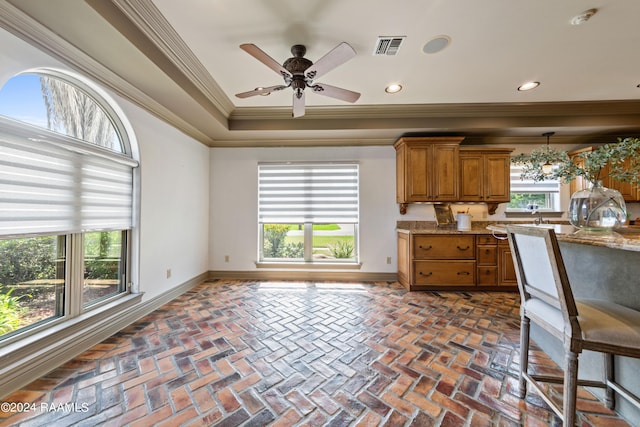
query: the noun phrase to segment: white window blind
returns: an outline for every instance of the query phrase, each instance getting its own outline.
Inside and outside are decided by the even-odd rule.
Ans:
[[[259,222],[264,223],[358,223],[358,165],[351,163],[299,163],[297,164],[259,164]]]
[[[133,169],[138,164],[128,157],[99,148],[80,141],[22,123],[0,117],[0,236],[11,236],[29,234],[59,234],[99,230],[128,229],[132,227],[133,217]]]
[[[559,193],[560,189],[560,184],[559,180],[546,180],[537,182],[530,179],[521,179],[522,167],[512,165],[510,171],[510,185],[512,193],[525,193],[529,194],[536,193]]]

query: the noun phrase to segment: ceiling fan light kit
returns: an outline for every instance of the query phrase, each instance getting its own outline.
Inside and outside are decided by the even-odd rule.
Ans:
[[[257,88],[251,91],[236,94],[240,99],[258,95],[265,95],[291,87],[293,91],[293,117],[303,116],[305,112],[305,89],[310,88],[313,93],[334,98],[353,103],[359,99],[360,93],[322,83],[317,83],[313,81],[357,55],[355,51],[347,42],[342,42],[315,63],[304,57],[307,48],[303,45],[294,45],[291,49],[292,57],[288,59],[281,65],[254,44],[241,44],[240,48],[279,74],[284,80],[284,84],[262,88]]]

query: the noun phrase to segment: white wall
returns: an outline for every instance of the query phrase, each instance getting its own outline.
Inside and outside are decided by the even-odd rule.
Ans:
[[[209,207],[209,163],[208,148],[128,102],[119,100],[135,131],[141,155],[141,180],[139,290],[145,293],[144,299],[153,297],[208,271]],[[168,278],[167,270],[172,270]]]
[[[255,271],[258,248],[257,203],[257,162],[278,161],[358,161],[360,166],[360,213],[359,244],[362,272],[396,272],[396,242],[395,225],[400,216],[395,201],[395,152],[392,146],[382,147],[261,148],[211,148],[211,199],[210,210],[211,220],[209,268],[213,271]],[[386,257],[391,257],[391,264],[386,264]],[[225,262],[225,255],[229,255],[229,262]]]
[[[138,280],[136,285],[145,293],[144,298],[149,299],[208,271],[208,261],[209,163],[208,148],[167,125],[126,100],[112,94],[112,98],[125,113],[135,130],[141,158],[141,190]],[[0,86],[17,73],[34,68],[47,67],[63,70],[70,70],[67,66],[10,34],[0,29]],[[166,277],[166,269],[172,269],[171,279]]]

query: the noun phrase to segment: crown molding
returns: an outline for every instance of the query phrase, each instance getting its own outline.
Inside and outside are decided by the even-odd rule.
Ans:
[[[15,6],[3,1],[0,5],[0,26],[12,34],[65,64],[72,69],[85,75],[113,91],[125,99],[146,110],[160,119],[172,125],[182,132],[207,145],[213,143],[212,139],[162,105],[128,82],[31,17]]]
[[[207,98],[226,119],[235,107],[201,62],[173,28],[151,0],[110,0],[145,37],[153,43],[174,66]],[[88,5],[104,4],[106,0],[87,0]],[[113,27],[118,28],[118,23],[109,21]],[[108,20],[108,16],[102,16]]]
[[[509,128],[593,127],[606,126],[635,128],[640,121],[640,100],[615,100],[611,101],[545,102],[529,103],[494,103],[395,105],[340,106],[332,107],[308,107],[304,117],[292,119],[290,108],[285,107],[271,108],[236,108],[229,118],[229,130],[264,130],[379,129],[422,129],[426,132],[432,132],[460,129],[459,133],[472,130],[489,132]]]

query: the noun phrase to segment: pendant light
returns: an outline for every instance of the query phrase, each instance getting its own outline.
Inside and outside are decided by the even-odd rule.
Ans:
[[[543,174],[548,175],[550,175],[553,171],[553,166],[550,162],[548,157],[546,161],[542,166],[542,170]],[[548,154],[550,150],[549,146],[549,142],[550,136],[554,136],[555,132],[547,132],[542,134],[542,136],[546,136],[547,140],[546,152]]]

